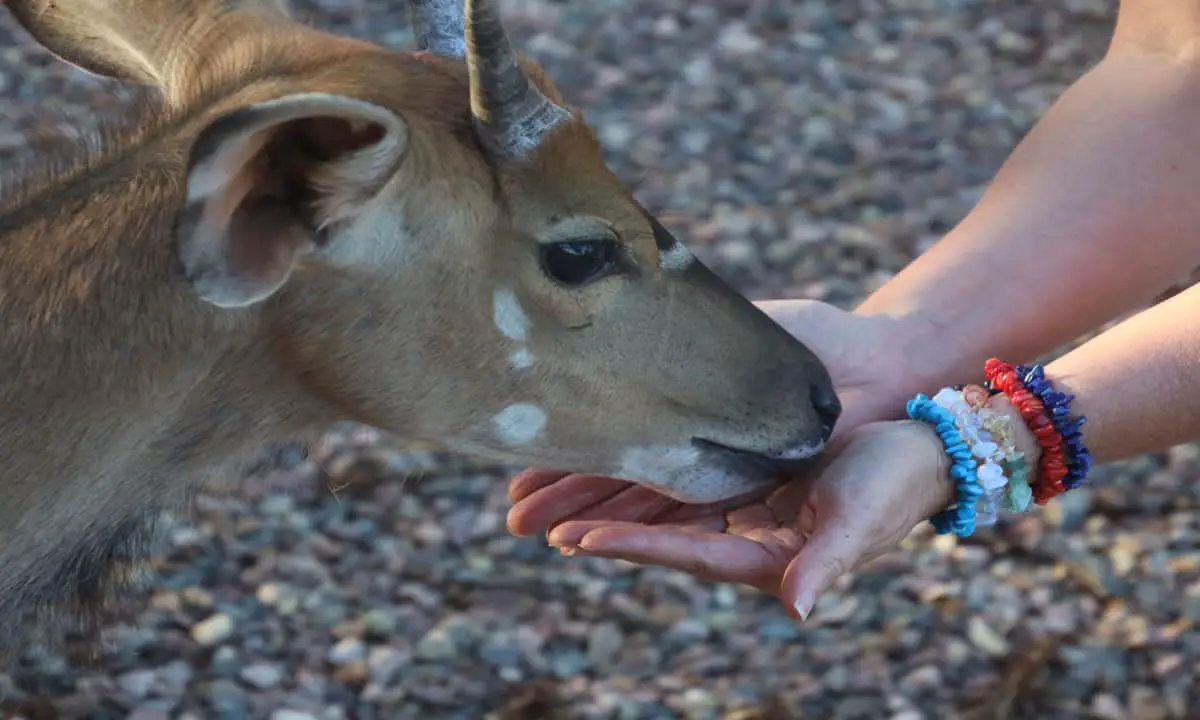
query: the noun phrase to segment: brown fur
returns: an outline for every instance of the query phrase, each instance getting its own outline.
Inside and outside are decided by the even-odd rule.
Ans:
[[[648,214],[604,165],[598,143],[580,118],[556,130],[528,162],[491,163],[472,129],[465,65],[423,54],[396,53],[287,22],[273,5],[122,0],[105,10],[107,32],[145,24],[147,38],[120,38],[143,51],[133,63],[103,44],[80,55],[65,17],[96,7],[88,0],[56,1],[57,20],[32,13],[34,2],[9,2],[20,19],[55,52],[94,70],[159,86],[163,101],[136,107],[126,122],[87,139],[69,156],[43,156],[0,194],[0,461],[5,469],[0,506],[0,650],[24,641],[28,616],[89,607],[114,591],[112,568],[143,558],[159,511],[175,508],[212,476],[236,476],[240,463],[265,442],[320,429],[339,419],[370,423],[407,439],[503,461],[648,475],[633,478],[683,497],[728,495],[764,479],[697,454],[692,468],[630,464],[626,451],[644,446],[686,452],[695,436],[765,455],[811,441],[819,432],[813,393],[833,394],[819,360],[696,262],[682,272],[664,271]],[[368,102],[405,131],[404,152],[383,165],[353,165],[342,153],[372,147],[382,127],[356,135],[338,120],[316,117],[271,127],[266,143],[237,176],[251,187],[247,202],[284,193],[288,215],[250,213],[229,233],[246,246],[248,267],[289,273],[281,289],[246,307],[220,308],[202,300],[181,253],[188,236],[189,178],[196,178],[198,144],[223,141],[220,121],[299,93],[329,93],[333,116]],[[567,231],[618,236],[627,267],[621,275],[571,290],[547,280],[536,260],[538,243],[574,239]],[[510,290],[526,320],[531,367],[509,368],[514,342],[498,332],[492,304],[496,290]],[[532,440],[508,444],[489,419],[515,402],[536,405],[550,421]],[[282,238],[299,228],[316,239],[315,249],[286,267],[269,264],[294,252]],[[528,75],[557,103],[562,98],[540,70],[525,60]]]

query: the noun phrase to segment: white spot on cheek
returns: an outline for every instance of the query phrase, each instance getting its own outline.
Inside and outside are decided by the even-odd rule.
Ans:
[[[534,359],[533,353],[525,348],[521,348],[512,352],[509,356],[509,364],[512,369],[517,370],[527,369],[532,366]]]
[[[695,260],[695,256],[682,243],[677,243],[667,250],[660,253],[660,265],[664,270],[677,272],[684,270],[692,264]]]
[[[514,293],[510,290],[501,288],[494,292],[493,303],[494,321],[497,328],[503,335],[517,341],[525,341],[529,325],[529,321]]]
[[[498,437],[508,445],[515,446],[527,444],[539,436],[544,428],[547,420],[545,412],[538,406],[527,403],[520,403],[506,407],[492,418],[493,426]]]

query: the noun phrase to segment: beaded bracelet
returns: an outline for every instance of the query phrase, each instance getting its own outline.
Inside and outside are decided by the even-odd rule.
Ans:
[[[988,385],[1002,391],[1017,409],[1042,449],[1037,480],[1032,488],[1034,503],[1044,506],[1050,499],[1066,490],[1063,482],[1067,473],[1066,461],[1063,448],[1063,438],[1046,412],[1042,401],[1027,389],[1013,366],[991,357],[985,365]]]
[[[1069,407],[1074,396],[1055,390],[1040,365],[1015,366],[992,357],[985,363],[985,385],[960,385],[944,388],[931,398],[919,393],[905,405],[908,417],[934,426],[952,462],[949,474],[956,484],[954,505],[929,519],[939,534],[953,532],[960,537],[970,536],[977,526],[993,525],[997,518],[996,505],[1002,500],[1006,510],[1023,513],[1032,502],[1042,506],[1055,496],[1081,485],[1094,463],[1090,452],[1083,443],[1081,428],[1086,422],[1086,416],[1071,417]],[[1019,414],[1041,449],[1036,480],[1031,486],[1026,458],[1016,447],[1011,417],[987,407],[991,397],[1003,393]]]
[[[956,484],[955,506],[932,517],[930,521],[939,534],[953,532],[960,537],[966,537],[974,532],[976,521],[976,504],[985,491],[979,483],[976,472],[977,463],[957,427],[953,415],[935,403],[928,396],[919,393],[906,404],[908,418],[932,425],[939,436],[952,463],[949,474]]]
[[[1013,422],[1007,415],[998,412],[988,406],[989,398],[1001,392],[972,384],[945,388],[934,397],[935,401],[955,414],[957,425],[976,457],[984,460],[977,473],[986,491],[980,511],[979,526],[991,526],[998,520],[998,508],[1001,503],[1009,512],[1025,512],[1032,500],[1032,490],[1028,481],[1028,471],[1025,456],[1016,446]]]
[[[1027,389],[1041,401],[1056,429],[1062,437],[1065,450],[1067,473],[1063,483],[1066,490],[1074,489],[1080,486],[1090,471],[1093,461],[1091,454],[1084,444],[1081,429],[1088,419],[1081,415],[1074,419],[1070,419],[1070,403],[1075,399],[1072,395],[1054,390],[1052,384],[1045,376],[1043,367],[1038,363],[1032,366],[1016,365],[1015,370],[1022,380]]]
[[[1002,466],[1008,479],[1008,484],[1003,497],[1005,509],[1011,512],[1024,512],[1032,501],[1032,489],[1028,481],[1028,465],[1024,453],[1017,449],[1013,422],[1009,417],[989,407],[982,407],[980,411],[981,421],[992,437],[996,439],[1003,452]],[[1000,390],[993,390],[988,395],[1000,394]],[[981,392],[989,392],[980,387]]]
[[[1004,494],[1008,479],[1001,464],[1003,460],[1003,451],[983,425],[981,416],[988,397],[987,391],[977,386],[945,387],[931,398],[938,406],[951,413],[955,420],[956,426],[977,462],[976,476],[985,491],[977,508],[977,527],[993,526],[998,519],[997,504]]]

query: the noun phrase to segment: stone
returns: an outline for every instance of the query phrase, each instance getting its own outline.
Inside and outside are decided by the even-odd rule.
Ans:
[[[625,641],[624,635],[619,626],[611,622],[605,622],[594,627],[588,636],[586,662],[590,667],[602,670],[611,664],[620,652]]]
[[[212,608],[214,603],[211,593],[201,587],[186,587],[180,592],[180,597],[185,604],[194,608],[204,610],[208,610]]]
[[[151,703],[134,708],[126,717],[126,720],[171,720],[171,714],[169,710],[156,704]]]
[[[267,689],[278,685],[284,677],[284,672],[276,665],[268,663],[254,663],[242,669],[240,676],[244,682],[258,689]]]
[[[479,647],[479,654],[482,660],[496,667],[515,667],[521,664],[521,653],[520,649],[507,634],[498,633],[487,640]]]
[[[365,638],[372,640],[385,640],[396,632],[397,622],[394,614],[378,609],[372,609],[363,615],[362,622]]]
[[[1095,696],[1092,700],[1090,706],[1090,711],[1100,720],[1127,720],[1128,716],[1118,698],[1108,693],[1102,693]]]
[[[1129,693],[1129,716],[1138,720],[1166,720],[1168,713],[1166,706],[1162,698],[1154,688],[1142,685],[1132,687]]]
[[[990,656],[997,657],[1006,655],[1009,651],[1009,644],[1005,638],[998,633],[980,617],[974,616],[969,619],[967,631],[968,638],[974,646]]]
[[[362,641],[356,638],[351,637],[342,640],[333,646],[326,655],[329,662],[335,665],[342,665],[365,660],[366,656],[366,647]]]
[[[429,630],[418,643],[416,649],[416,656],[423,659],[433,660],[453,658],[465,652],[470,646],[473,633],[469,625],[461,619],[453,616],[440,622]]]
[[[193,626],[191,630],[191,635],[194,641],[203,646],[207,647],[221,644],[232,636],[235,627],[234,620],[227,614],[219,613],[211,616]]]
[[[219,648],[214,652],[210,662],[209,670],[214,675],[225,677],[235,677],[240,670],[240,663],[237,651],[232,647],[226,645]]]
[[[588,666],[588,660],[584,653],[576,651],[569,651],[555,654],[550,661],[550,669],[557,678],[569,678],[581,674]]]
[[[1134,539],[1127,535],[1119,535],[1111,544],[1109,548],[1109,558],[1112,564],[1113,572],[1118,576],[1125,576],[1133,570],[1137,562],[1137,555],[1141,548]]]
[[[943,680],[942,672],[937,666],[931,665],[923,665],[911,671],[901,679],[901,685],[911,688],[921,690],[927,690],[936,688],[942,684]]]
[[[720,50],[731,55],[747,55],[761,52],[764,46],[763,39],[754,34],[749,30],[744,22],[736,21],[730,21],[724,27],[717,39],[717,45]]]
[[[239,720],[249,716],[249,707],[247,698],[243,690],[230,680],[219,679],[211,683],[208,689],[208,697],[209,703],[215,715],[222,720]]]
[[[297,710],[287,709],[278,709],[273,711],[269,717],[269,720],[322,720],[317,716],[310,713]]]
[[[333,678],[338,681],[347,685],[354,686],[360,686],[365,682],[368,676],[368,666],[365,660],[360,659],[341,664],[333,671]]]
[[[406,654],[392,648],[384,647],[375,647],[370,651],[367,661],[368,676],[373,683],[382,686],[390,684],[397,675],[410,660]]]
[[[698,620],[690,618],[684,618],[673,623],[666,632],[666,639],[681,645],[688,645],[705,642],[709,637],[711,630],[709,626]]]
[[[184,695],[194,674],[192,667],[187,661],[180,659],[169,663],[159,668],[157,672],[157,677],[162,694],[172,697],[178,697]]]
[[[884,711],[886,704],[882,698],[874,695],[851,695],[837,703],[835,717],[841,720],[873,720],[879,717]]]
[[[818,600],[812,619],[813,624],[826,625],[834,625],[843,623],[850,619],[858,609],[860,604],[859,598],[855,594],[827,593]]]
[[[1013,55],[1023,55],[1031,51],[1035,46],[1034,41],[1018,33],[1008,30],[1003,30],[996,37],[995,42],[997,49],[1006,54]]]
[[[1153,667],[1154,674],[1160,678],[1162,678],[1171,674],[1182,666],[1184,662],[1183,658],[1180,654],[1174,653],[1163,655],[1154,660]]]
[[[118,678],[118,685],[126,695],[135,700],[142,700],[149,694],[156,680],[155,671],[140,669],[125,673]]]

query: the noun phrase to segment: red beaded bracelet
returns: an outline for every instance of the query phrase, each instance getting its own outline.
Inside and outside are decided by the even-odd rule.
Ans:
[[[1025,386],[1013,365],[991,358],[984,364],[988,385],[1002,391],[1019,412],[1029,429],[1035,436],[1042,451],[1038,466],[1038,474],[1032,487],[1034,502],[1039,505],[1045,505],[1049,500],[1065,491],[1064,480],[1067,475],[1067,467],[1063,448],[1063,438],[1046,412],[1043,403],[1032,393]]]

